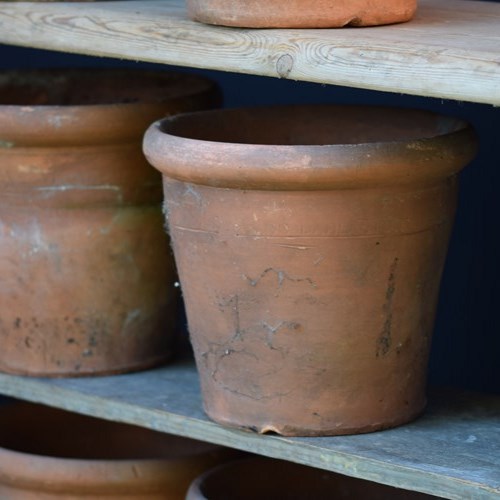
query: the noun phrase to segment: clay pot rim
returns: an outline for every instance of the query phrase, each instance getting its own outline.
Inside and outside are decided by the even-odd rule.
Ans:
[[[52,80],[54,87],[60,81],[62,86],[67,85],[67,93],[75,83],[63,83],[85,76],[96,85],[88,90],[89,102],[49,103],[35,104],[27,98],[25,103],[0,103],[0,147],[5,153],[19,147],[71,146],[113,144],[128,142],[140,143],[144,131],[151,122],[161,116],[166,116],[193,109],[193,103],[219,101],[216,84],[205,76],[177,71],[141,70],[131,68],[49,68],[5,71],[0,73],[0,89],[12,85],[39,78],[43,83],[37,89],[43,91]],[[98,103],[97,95],[112,96],[109,82],[120,78],[125,82],[123,96],[127,91],[126,78],[130,74],[135,85],[130,92],[137,97],[131,100],[104,98]],[[107,82],[108,87],[104,92],[98,88],[100,82]]]
[[[290,486],[288,476],[292,476],[291,484],[292,488],[300,481],[309,486],[307,498],[312,498],[316,495],[321,498],[355,498],[371,498],[372,493],[377,498],[403,498],[398,492],[411,499],[437,499],[438,497],[415,491],[403,491],[396,486],[377,483],[360,477],[345,475],[334,471],[320,469],[300,463],[277,459],[265,456],[252,456],[220,464],[208,469],[197,477],[191,484],[186,496],[186,500],[200,500],[210,498],[218,498],[217,494],[221,494],[221,488],[226,488],[226,497],[232,492],[235,484],[244,486],[248,484],[255,498],[260,492],[254,490],[255,486],[249,483],[257,477],[257,490],[260,484],[265,484],[274,494],[279,489],[282,493],[284,487]],[[270,489],[267,482],[269,476],[272,484]],[[311,491],[316,485],[320,491]],[[326,476],[327,482],[321,479]],[[265,492],[265,498],[270,498]],[[297,492],[294,498],[298,498]]]
[[[137,434],[142,435],[148,445],[154,442],[156,445],[158,440],[167,442],[169,446],[182,443],[185,454],[164,455],[153,457],[138,457],[134,455],[127,458],[116,456],[109,458],[85,458],[61,456],[56,453],[38,453],[16,448],[19,444],[10,447],[2,444],[3,440],[0,434],[0,451],[22,457],[40,457],[46,460],[93,464],[98,463],[141,461],[149,462],[166,461],[176,461],[194,456],[210,453],[220,448],[220,446],[209,441],[199,440],[192,437],[163,432],[136,424],[103,418],[85,413],[76,412],[63,408],[25,400],[14,400],[0,406],[0,425],[10,428],[14,431],[18,431],[34,414],[37,418],[36,429],[40,432],[44,433],[55,425],[63,423],[67,427],[71,422],[72,432],[90,427],[89,436],[93,436],[96,429],[107,429],[117,436],[132,435]],[[154,453],[158,453],[157,449]]]
[[[180,457],[148,459],[144,458],[132,459],[88,459],[62,458],[25,453],[0,447],[0,462],[3,466],[0,470],[0,482],[17,486],[21,484],[45,491],[53,491],[73,485],[77,485],[80,490],[91,492],[97,489],[101,492],[103,488],[115,493],[117,487],[125,491],[133,484],[136,489],[141,483],[148,487],[153,480],[155,484],[168,483],[168,478],[158,480],[158,473],[167,467],[171,470],[175,467],[181,467],[195,457],[200,457],[210,454],[210,451],[195,453],[190,456]],[[47,479],[48,471],[57,471],[57,483]]]
[[[46,491],[69,485],[77,485],[82,488],[82,478],[88,478],[88,490],[107,488],[114,492],[117,486],[133,483],[135,488],[139,484],[158,483],[162,483],[163,479],[158,479],[158,473],[165,470],[166,465],[170,470],[177,467],[181,468],[194,459],[209,456],[220,449],[217,445],[206,441],[201,447],[201,441],[172,434],[162,434],[161,439],[174,441],[185,440],[186,447],[192,446],[191,450],[183,455],[146,458],[147,457],[129,458],[82,458],[68,457],[17,450],[0,445],[0,482],[9,484],[40,485]],[[14,421],[13,432],[17,431],[26,414],[36,408],[37,404],[24,401],[16,401],[0,408],[4,415],[0,422],[8,425]],[[63,418],[67,410],[42,405],[40,410],[43,423],[39,430],[43,430],[45,424],[51,420],[55,422]],[[112,422],[83,414],[71,414],[70,418],[82,419],[75,429],[87,418],[109,425],[115,424],[121,427],[120,432],[124,432],[127,427],[136,427],[132,424],[126,424],[119,422]],[[57,483],[47,479],[47,471],[57,471]],[[159,432],[140,428],[138,432]],[[96,480],[97,469],[100,477]],[[107,474],[102,475],[103,468]]]
[[[85,469],[89,469],[89,473],[95,466],[107,466],[115,468],[117,464],[126,469],[132,463],[157,464],[155,463],[175,462],[189,457],[174,458],[124,458],[102,459],[86,459],[70,457],[59,457],[55,456],[24,452],[0,446],[0,454],[9,457],[13,460],[25,462],[27,466],[34,457],[48,467],[55,467],[59,464],[70,464],[71,468]],[[18,470],[18,465],[12,470],[18,472],[20,476],[24,476],[23,472]],[[0,468],[0,478],[5,470]],[[205,452],[193,453],[193,455],[201,455]],[[7,465],[12,462],[6,461]]]
[[[476,136],[472,127],[465,120],[422,110],[375,106],[343,105],[325,105],[329,109],[345,112],[364,109],[381,112],[398,112],[410,116],[415,113],[441,120],[450,127],[448,131],[434,134],[428,137],[417,137],[413,139],[314,145],[252,144],[240,142],[221,142],[188,137],[175,134],[175,127],[203,117],[216,118],[226,113],[259,113],[271,111],[310,109],[325,109],[324,104],[225,109],[179,114],[153,123],[146,132],[143,147],[148,161],[167,177],[186,182],[224,188],[276,190],[306,190],[343,189],[402,184],[429,183],[458,173],[475,155],[477,146]]]

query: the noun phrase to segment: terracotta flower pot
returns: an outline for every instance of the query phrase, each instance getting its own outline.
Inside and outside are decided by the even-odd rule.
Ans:
[[[170,354],[176,298],[173,286],[174,268],[167,239],[164,235],[161,211],[161,176],[147,164],[140,147],[144,131],[152,121],[171,113],[209,107],[216,101],[214,84],[193,76],[122,70],[56,70],[45,71],[8,72],[0,74],[0,370],[13,373],[50,376],[112,373],[143,368],[164,361]]]
[[[417,6],[417,0],[335,0],[288,0],[285,5],[283,0],[187,0],[188,13],[191,18],[204,23],[229,26],[257,28],[326,28],[350,26],[367,26],[397,23],[408,21],[413,17]]]
[[[150,126],[145,139],[145,155],[164,175],[165,210],[179,273],[207,414],[222,424],[287,435],[316,435],[366,432],[398,425],[415,418],[424,408],[427,363],[440,280],[455,210],[458,172],[475,155],[475,134],[464,122],[416,110],[331,106],[293,106],[194,113],[167,119]]]
[[[232,456],[232,451],[196,441],[159,433],[133,426],[109,422],[53,409],[39,405],[18,403],[0,408],[0,498],[7,500],[61,500],[68,499],[145,500],[172,500],[183,499],[191,481],[205,470],[218,464]]]
[[[430,495],[400,489],[333,473],[284,461],[264,458],[251,458],[218,466],[205,472],[192,483],[185,500],[214,500],[227,499],[250,500],[274,500],[281,498],[290,500],[295,499],[299,500],[308,499],[321,500],[325,499],[346,500],[421,500],[438,498]]]

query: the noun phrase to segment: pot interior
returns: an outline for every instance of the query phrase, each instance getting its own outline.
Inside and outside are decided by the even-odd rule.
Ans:
[[[208,89],[208,82],[200,78],[188,75],[169,72],[148,72],[125,69],[43,69],[39,70],[14,71],[0,73],[0,105],[40,106],[44,105],[57,106],[117,104],[140,102],[156,102],[167,101],[174,97],[193,94]]]
[[[161,433],[135,426],[106,421],[30,403],[14,403],[0,407],[0,447],[23,453],[61,458],[90,459],[130,459],[179,458],[205,452],[214,449],[213,445],[184,438]]]
[[[187,500],[203,500],[231,499],[246,500],[274,500],[279,498],[296,499],[352,499],[361,500],[365,499],[376,500],[423,500],[437,497],[378,484],[288,462],[263,458],[242,460],[215,468],[200,477],[190,490]]]
[[[419,110],[362,106],[309,105],[311,106],[280,106],[265,108],[248,108],[212,111],[182,115],[165,120],[161,124],[161,130],[171,135],[191,139],[225,143],[272,145],[336,145],[345,144],[405,142],[445,135],[467,127],[466,123],[457,119]]]

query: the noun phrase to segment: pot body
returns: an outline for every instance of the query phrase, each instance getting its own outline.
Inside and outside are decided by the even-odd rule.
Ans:
[[[408,21],[413,17],[417,6],[416,0],[381,0],[377,2],[366,0],[294,0],[288,1],[285,9],[281,0],[187,0],[188,12],[191,18],[204,23],[229,26],[259,28],[327,28],[349,26],[368,26],[390,24]]]
[[[306,147],[265,145],[262,128],[257,130],[259,145],[201,142],[199,125],[191,132],[198,139],[186,140],[188,124],[195,121],[195,114],[151,128],[146,137],[146,151],[151,161],[164,173],[165,208],[187,311],[190,334],[200,375],[207,415],[224,424],[286,435],[346,434],[371,431],[401,424],[415,418],[424,408],[427,363],[441,277],[456,205],[457,170],[473,156],[474,144],[470,130],[460,129],[438,146],[434,138],[416,144],[407,139],[380,147],[381,143]],[[311,108],[292,110],[292,115],[305,124],[304,133],[330,134],[352,114],[361,116],[359,109]],[[283,137],[270,137],[268,142],[290,138],[290,109],[283,109]],[[174,156],[179,141],[185,141],[185,158],[192,157],[195,167]],[[233,127],[249,130],[244,115],[235,120],[227,129],[235,141]],[[275,129],[281,110],[276,109],[273,120],[266,110],[269,130]],[[367,113],[362,127],[378,124],[372,111]],[[329,132],[325,122],[339,121]],[[408,113],[408,127],[418,117]],[[200,180],[204,170],[208,177],[204,186]],[[352,135],[361,133],[352,122]],[[220,156],[212,154],[219,147]]]
[[[397,425],[418,416],[425,404],[426,369],[439,286],[455,207],[456,183],[455,179],[424,189],[307,192],[237,191],[165,181],[165,193],[171,235],[189,320],[189,330],[199,366],[207,413],[218,421],[282,434],[337,433],[362,432]]]
[[[320,500],[325,499],[348,500],[424,500],[438,498],[433,496],[379,484],[285,461],[258,457],[226,463],[205,472],[192,483],[185,500],[214,500],[224,498],[237,498],[241,500],[273,500],[277,498],[298,499],[312,498]],[[260,478],[256,482],[253,478]]]
[[[141,369],[158,363],[170,357],[174,331],[177,296],[174,290],[175,272],[162,222],[161,206],[161,177],[147,164],[140,147],[143,131],[154,119],[182,109],[198,109],[211,105],[214,89],[209,82],[188,78],[184,83],[179,75],[110,71],[41,71],[0,75],[3,102],[0,106],[0,182],[2,193],[0,200],[0,260],[2,267],[0,286],[0,370],[20,374],[56,376],[112,373]],[[129,82],[130,102],[123,82]]]
[[[192,440],[159,433],[133,426],[113,423],[32,404],[16,403],[1,408],[0,416],[0,497],[9,500],[74,500],[78,499],[113,500],[125,499],[158,500],[180,500],[184,498],[190,483],[197,475],[231,457],[231,451],[212,445]]]

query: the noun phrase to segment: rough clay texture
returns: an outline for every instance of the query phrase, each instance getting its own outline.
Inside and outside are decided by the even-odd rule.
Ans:
[[[424,409],[427,362],[441,276],[454,215],[458,172],[475,154],[474,133],[462,122],[422,112],[373,108],[324,106],[259,109],[199,113],[154,124],[146,134],[145,149],[148,159],[163,173],[168,225],[178,267],[207,414],[218,422],[262,432],[275,432],[285,435],[319,435],[365,432],[397,425],[413,419]]]
[[[260,28],[329,28],[349,26],[371,26],[397,23],[409,21],[413,16],[416,10],[417,0],[288,0],[285,5],[282,0],[187,0],[188,12],[191,18],[198,21],[210,24],[239,27]]]
[[[94,500],[183,500],[191,481],[207,469],[218,464],[234,455],[220,447],[192,440],[155,432],[135,426],[114,423],[62,411],[38,405],[18,403],[2,407],[0,414],[0,498],[7,500],[73,500],[86,498]]]
[[[0,370],[10,373],[53,376],[95,374],[129,371],[156,364],[169,357],[175,325],[176,297],[174,290],[175,272],[161,214],[161,177],[148,164],[141,151],[142,133],[152,121],[180,109],[192,110],[209,106],[213,97],[213,87],[207,81],[164,74],[84,70],[6,73],[0,75],[0,183],[2,194],[0,201]]]

